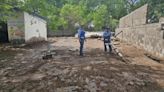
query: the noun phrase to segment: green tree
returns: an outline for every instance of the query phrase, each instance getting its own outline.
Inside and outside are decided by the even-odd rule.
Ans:
[[[85,13],[85,8],[86,10],[85,6],[76,5],[66,4],[62,7],[60,14],[60,18],[61,17],[66,21],[67,25],[67,27],[66,28],[71,30],[72,29],[74,28],[75,23],[78,23],[82,25],[86,23],[85,16],[86,18]]]
[[[108,23],[110,22],[106,21],[106,17],[108,17],[108,15],[107,6],[105,5],[102,5],[98,6],[96,9],[95,7],[95,11],[93,13],[93,17],[92,15],[93,19],[93,22],[97,30],[100,30],[102,26],[103,26],[107,23]]]
[[[106,25],[112,27],[113,30],[117,27],[119,19],[129,13],[133,11],[137,8],[147,3],[149,4],[149,8],[148,19],[151,22],[158,22],[159,18],[163,16],[164,16],[164,0],[0,0],[0,20],[6,20],[9,16],[13,16],[17,13],[14,13],[14,9],[17,8],[21,9],[22,11],[26,11],[30,13],[34,13],[43,16],[47,18],[48,24],[48,28],[52,30],[62,30],[60,29],[69,30],[74,30],[74,24],[77,23],[84,25],[85,23],[86,27],[88,23],[93,22],[95,26],[95,30],[98,31],[102,26]]]
[[[0,3],[0,21],[6,21],[9,16],[15,16],[14,8],[18,8],[22,7],[23,3],[21,0],[1,0]]]

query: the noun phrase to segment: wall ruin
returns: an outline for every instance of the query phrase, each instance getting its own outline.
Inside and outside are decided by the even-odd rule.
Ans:
[[[119,38],[129,43],[136,45],[137,47],[141,47],[145,49],[147,51],[155,55],[160,57],[164,57],[164,31],[161,26],[164,21],[162,17],[159,23],[147,24],[146,25],[147,8],[147,4],[143,6],[139,8],[133,12],[126,16],[120,19],[119,29],[118,27],[116,30],[116,34],[122,31],[122,33],[118,35],[118,39]]]

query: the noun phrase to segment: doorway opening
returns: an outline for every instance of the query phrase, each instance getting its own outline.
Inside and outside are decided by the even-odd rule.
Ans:
[[[8,43],[9,42],[8,35],[7,23],[4,22],[0,22],[0,43]]]

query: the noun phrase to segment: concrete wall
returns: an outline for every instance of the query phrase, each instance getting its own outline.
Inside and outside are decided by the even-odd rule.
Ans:
[[[38,41],[43,40],[47,40],[47,25],[46,21],[36,16],[31,15],[25,12],[24,13],[25,18],[24,16],[25,24],[25,41],[28,42]]]
[[[11,42],[18,43],[31,42],[36,41],[47,40],[47,25],[46,21],[36,16],[31,15],[25,12],[18,12],[17,16],[15,17],[13,17],[9,19],[8,20],[7,25],[8,23],[8,29],[9,41]]]
[[[8,28],[8,33],[9,41],[12,42],[20,42],[24,41],[24,34],[25,36],[24,29],[24,17],[22,13],[17,13],[17,16],[15,17],[9,18],[7,22]]]
[[[146,24],[147,9],[148,4],[147,6],[147,4],[141,7],[129,14],[124,17],[121,18],[119,23],[119,27],[122,28],[126,27],[137,26],[141,25]]]
[[[133,12],[129,15],[124,18],[121,19],[128,19],[125,21],[130,20],[127,18],[132,16],[131,15],[135,14],[139,16],[140,14],[139,20],[142,20],[143,19],[143,21],[140,21],[136,24],[138,25],[124,26],[123,25],[125,24],[119,24],[122,26],[118,28],[116,30],[116,34],[120,32],[120,31],[124,31],[122,33],[118,35],[118,39],[119,38],[127,42],[143,48],[147,51],[154,54],[155,55],[160,57],[164,57],[164,31],[160,29],[162,28],[161,27],[162,19],[160,23],[148,24],[147,25],[145,21],[146,17],[144,14],[145,18],[142,18],[143,17],[140,12],[144,10],[145,9],[141,9],[144,7],[142,7],[137,10]],[[143,12],[147,12],[147,9],[145,8],[146,10]],[[119,21],[122,22],[122,20]]]

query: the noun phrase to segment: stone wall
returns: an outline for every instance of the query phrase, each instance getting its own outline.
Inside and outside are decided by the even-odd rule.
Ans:
[[[121,24],[120,23],[121,27],[117,28],[116,30],[116,34],[120,32],[121,30],[122,32],[122,33],[118,35],[118,39],[119,38],[129,43],[136,45],[136,46],[144,48],[145,50],[160,57],[164,57],[164,30],[161,30],[161,26],[162,22],[158,23],[148,24],[146,24],[146,14],[145,16],[144,14],[145,18],[141,18],[144,16],[140,16],[141,20],[140,18],[138,21],[137,25],[126,26],[122,26],[123,25],[125,24]],[[139,13],[145,9],[141,9],[144,7],[146,7],[144,6],[142,7],[137,10],[133,12],[129,15],[127,16],[130,17],[132,16],[130,15],[137,14],[141,14]],[[125,16],[126,17],[121,19],[127,19],[126,21],[130,19]],[[147,12],[147,9],[146,10],[143,12]],[[139,22],[139,20],[140,20],[142,21]],[[122,22],[122,20],[119,21]],[[147,5],[145,6],[147,7]]]

